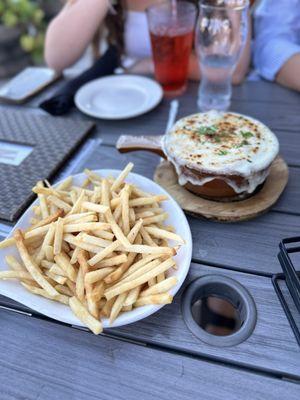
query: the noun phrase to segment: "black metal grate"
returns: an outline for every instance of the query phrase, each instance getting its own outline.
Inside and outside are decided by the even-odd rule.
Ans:
[[[280,280],[284,280],[296,308],[296,312],[300,313],[300,271],[297,271],[291,258],[292,253],[300,255],[300,235],[299,237],[287,238],[282,240],[279,245],[280,250],[278,256],[279,261],[282,267],[283,273],[274,275],[272,280],[274,287],[294,333],[297,341],[300,347],[300,335],[299,326],[295,318],[295,313],[293,313],[280,287],[279,282]]]

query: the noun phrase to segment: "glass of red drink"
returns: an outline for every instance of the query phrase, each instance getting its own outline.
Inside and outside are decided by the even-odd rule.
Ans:
[[[153,57],[155,69],[155,79],[162,85],[166,95],[177,95],[183,93],[186,87],[188,74],[189,58],[191,53],[194,35],[194,30],[197,12],[195,5],[187,1],[167,0],[149,7],[147,10],[148,23],[151,39]]]

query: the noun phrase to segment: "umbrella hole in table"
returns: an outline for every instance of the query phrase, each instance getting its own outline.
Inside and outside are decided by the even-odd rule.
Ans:
[[[205,275],[193,281],[186,289],[182,297],[182,312],[184,320],[189,330],[198,338],[208,344],[215,346],[234,346],[246,340],[252,333],[256,325],[257,315],[255,303],[248,291],[238,282],[230,278],[220,275]]]

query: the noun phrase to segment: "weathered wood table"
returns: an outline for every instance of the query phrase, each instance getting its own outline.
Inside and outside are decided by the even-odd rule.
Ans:
[[[300,350],[272,284],[272,275],[282,272],[277,257],[279,241],[283,238],[300,234],[300,95],[271,84],[250,82],[234,89],[232,110],[250,115],[269,125],[278,136],[281,147],[281,153],[289,165],[290,177],[288,186],[280,199],[270,212],[252,221],[233,224],[222,224],[198,219],[188,216],[193,236],[193,258],[189,275],[184,286],[197,277],[214,274],[230,277],[242,284],[252,294],[257,310],[257,323],[253,334],[244,342],[232,347],[217,347],[205,344],[190,332],[182,317],[181,303],[184,289],[177,295],[173,304],[164,307],[161,311],[142,321],[122,328],[107,331],[103,336],[96,337],[89,333],[48,321],[0,310],[0,398],[4,400],[17,399],[35,400],[132,399],[252,399],[300,399]],[[89,168],[123,168],[129,160],[135,162],[135,171],[152,179],[156,165],[159,161],[158,157],[143,152],[120,155],[113,146],[120,134],[160,134],[164,132],[169,110],[169,100],[164,100],[155,110],[143,116],[127,121],[96,121],[97,127],[92,136],[102,138],[102,143],[84,165]],[[190,84],[187,92],[180,99],[179,117],[196,112],[197,84]],[[51,92],[52,88],[21,108],[36,113],[37,104]],[[286,288],[282,281],[282,290],[289,304],[294,308]],[[75,110],[69,116],[76,118],[88,118]],[[300,316],[294,313],[299,322]]]

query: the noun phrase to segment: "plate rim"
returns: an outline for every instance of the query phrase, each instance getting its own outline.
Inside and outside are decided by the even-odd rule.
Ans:
[[[167,195],[172,204],[180,215],[179,217],[181,221],[183,220],[186,226],[186,231],[187,235],[185,244],[187,253],[184,262],[186,264],[181,277],[177,284],[169,291],[174,297],[182,286],[190,269],[192,258],[192,249],[193,247],[191,229],[186,217],[182,209],[176,201],[166,190],[153,180],[150,179],[142,175],[136,173],[130,172],[126,178],[133,176],[137,179],[141,179],[154,185],[160,190],[160,192]],[[108,317],[101,319],[104,329],[112,329],[117,327],[124,326],[140,321],[155,313],[165,306],[165,304],[161,304],[157,305],[148,305],[136,308],[137,314],[135,318],[124,323],[119,316],[110,326]],[[56,314],[56,318],[39,310],[39,306],[34,304],[30,306],[21,302],[13,296],[10,296],[5,293],[3,295],[8,297],[13,300],[18,302],[51,319],[68,324],[84,327],[85,325],[74,315],[75,320],[77,320],[76,324],[65,320]],[[32,209],[32,207],[38,203],[38,197],[26,210],[11,230],[7,238],[12,237],[14,230],[25,220],[27,215]],[[111,169],[107,169],[94,169],[93,172],[107,176],[111,174],[119,174],[122,170]],[[76,177],[84,176],[84,172],[83,172],[69,176]],[[64,178],[53,185],[55,187],[67,178]],[[58,306],[67,307],[67,305],[57,303]],[[31,294],[33,299],[37,298],[38,295]],[[53,301],[48,299],[44,299],[48,301]],[[0,290],[0,294],[2,294],[1,289]]]
[[[74,98],[74,102],[79,111],[89,116],[100,119],[107,120],[124,120],[134,118],[141,115],[145,114],[153,109],[162,101],[163,97],[163,90],[161,85],[156,81],[152,78],[140,75],[132,74],[120,74],[118,75],[110,75],[94,79],[88,82],[79,88],[76,93]],[[127,77],[132,78],[137,78],[142,80],[146,80],[149,82],[159,90],[159,95],[154,103],[142,110],[135,112],[129,113],[125,116],[109,116],[101,115],[98,113],[86,108],[81,104],[79,99],[83,92],[90,86],[100,81],[111,79],[119,79],[125,77],[126,80]]]

